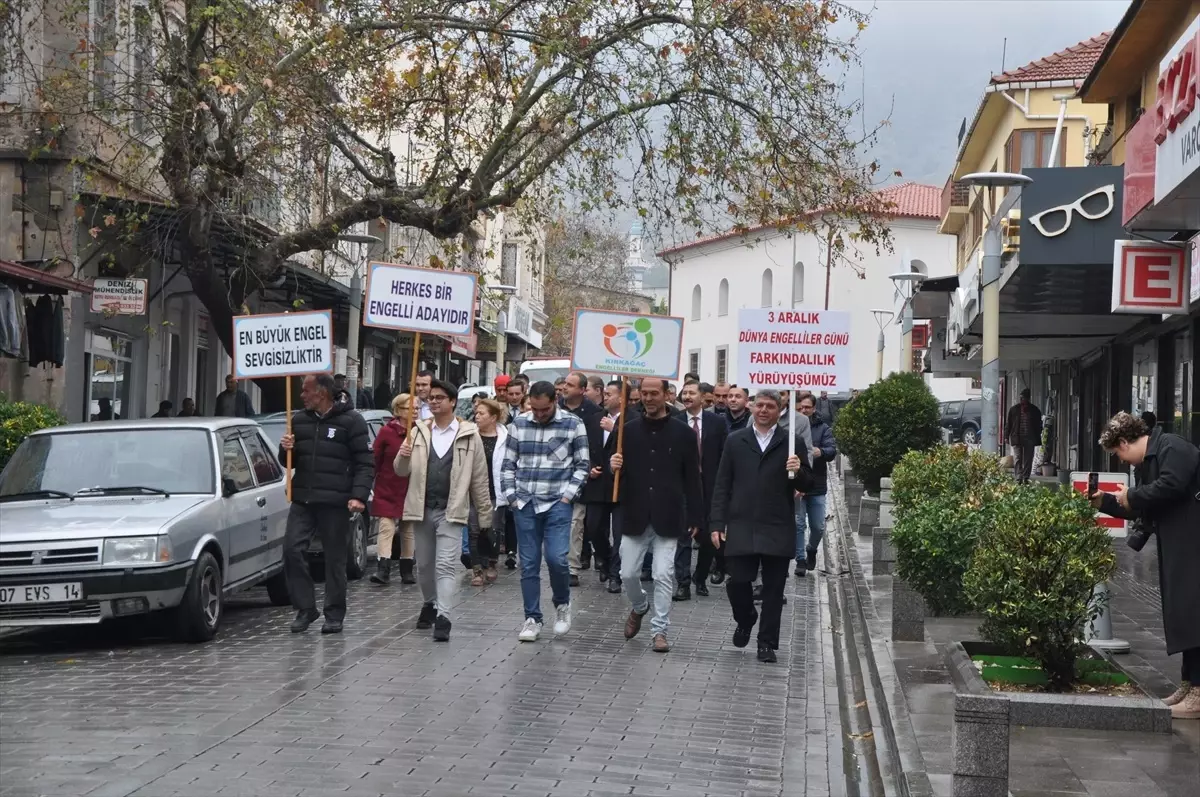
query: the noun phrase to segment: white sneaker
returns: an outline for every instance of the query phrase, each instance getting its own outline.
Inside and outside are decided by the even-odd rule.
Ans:
[[[554,632],[555,636],[561,636],[569,632],[571,625],[571,607],[569,603],[556,607],[556,620],[554,626]]]
[[[543,625],[533,618],[527,618],[524,623],[519,634],[519,641],[524,642],[536,642],[540,635]]]

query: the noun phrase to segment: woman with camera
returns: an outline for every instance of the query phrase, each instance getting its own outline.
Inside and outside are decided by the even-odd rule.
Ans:
[[[1139,552],[1151,534],[1156,534],[1163,618],[1168,655],[1183,653],[1181,686],[1165,702],[1170,705],[1173,719],[1200,719],[1200,452],[1190,441],[1157,428],[1150,430],[1142,419],[1121,411],[1110,420],[1099,441],[1106,452],[1135,467],[1137,486],[1127,489],[1121,486],[1116,493],[1094,493],[1090,497],[1094,506],[1106,514],[1135,521],[1134,529],[1126,540],[1130,547]]]

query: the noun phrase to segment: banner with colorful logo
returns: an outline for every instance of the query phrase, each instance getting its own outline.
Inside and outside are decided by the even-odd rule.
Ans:
[[[585,372],[636,377],[659,377],[677,380],[679,373],[683,326],[683,318],[580,308],[576,310],[571,359],[572,369]]]

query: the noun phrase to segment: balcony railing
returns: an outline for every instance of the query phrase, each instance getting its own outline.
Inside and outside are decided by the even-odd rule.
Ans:
[[[966,212],[970,197],[969,186],[961,182],[948,178],[942,192],[941,214],[944,219],[952,208],[957,209],[961,208],[961,212]]]

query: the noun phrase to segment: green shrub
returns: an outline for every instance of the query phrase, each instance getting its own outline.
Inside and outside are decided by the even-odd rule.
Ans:
[[[840,411],[834,425],[834,434],[840,450],[848,456],[855,473],[863,482],[869,492],[877,493],[880,479],[889,475],[906,452],[928,448],[941,440],[938,403],[919,373],[895,373],[867,388]]]
[[[9,401],[0,396],[0,470],[2,470],[19,445],[28,435],[37,430],[64,424],[67,420],[54,409],[43,405],[19,401]]]
[[[1085,625],[1098,612],[1091,599],[1095,585],[1109,578],[1115,570],[1115,558],[1107,532],[1096,524],[1095,512],[1083,495],[1070,489],[1052,490],[1032,485],[1020,485],[1001,495],[994,504],[994,517],[981,536],[963,580],[967,598],[984,616],[981,632],[985,639],[1005,648],[1008,653],[1036,658],[1046,674],[1052,690],[1064,691],[1075,681],[1075,660],[1085,647],[1081,640]]]
[[[1014,485],[996,456],[970,451],[964,446],[938,446],[926,451],[913,451],[906,454],[892,472],[895,525],[891,538],[896,551],[896,574],[924,597],[930,612],[939,615],[962,614],[971,608],[963,592],[963,578],[980,535],[992,522],[996,498]]]

